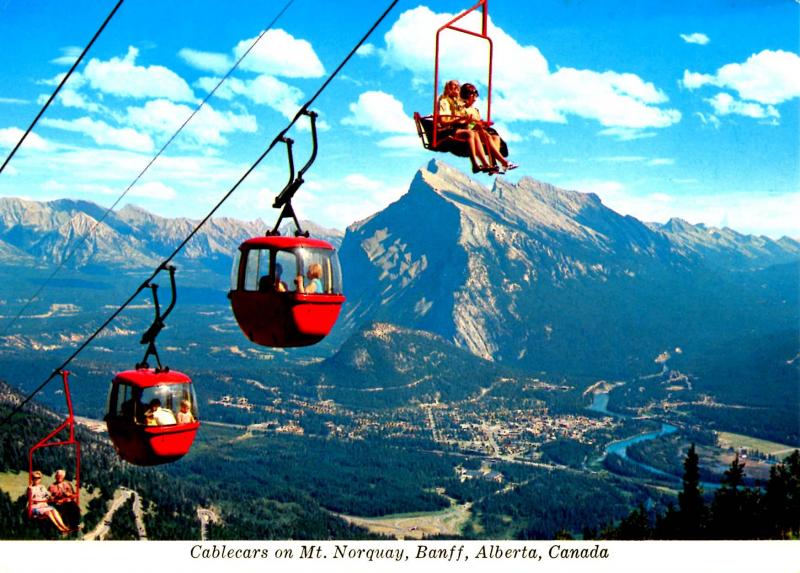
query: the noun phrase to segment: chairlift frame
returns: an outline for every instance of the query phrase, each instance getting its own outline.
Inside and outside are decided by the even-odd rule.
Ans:
[[[486,40],[489,46],[489,57],[486,105],[486,122],[491,121],[491,106],[493,63],[493,41],[488,35],[488,0],[481,0],[472,7],[454,18],[439,28],[436,32],[433,101],[433,125],[431,146],[435,150],[438,146],[438,130],[439,116],[438,101],[440,36],[443,31],[448,30],[466,34]],[[481,32],[479,33],[454,25],[478,8],[481,9],[482,16],[481,21]]]
[[[75,446],[75,474],[74,478],[75,490],[75,502],[79,504],[80,498],[80,443],[75,437],[74,413],[69,386],[69,378],[70,372],[65,370],[60,370],[68,413],[67,418],[58,427],[32,447],[29,451],[29,469],[28,484],[30,487],[33,483],[33,456],[35,451],[43,448],[65,446]],[[30,519],[32,516],[32,503],[29,495],[27,506],[27,514]],[[68,432],[68,439],[57,439],[58,435],[66,429]]]

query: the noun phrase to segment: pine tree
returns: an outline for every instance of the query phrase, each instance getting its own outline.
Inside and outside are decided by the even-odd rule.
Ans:
[[[764,505],[762,531],[765,537],[781,539],[800,537],[800,451],[795,450],[785,461],[772,467],[770,471],[770,475],[763,501]]]
[[[616,529],[614,536],[616,539],[627,540],[645,540],[653,538],[653,531],[650,525],[650,521],[648,513],[641,503],[637,509],[633,510],[626,518],[624,518]]]
[[[732,462],[730,467],[725,473],[720,487],[715,494],[711,509],[712,513],[710,537],[718,539],[751,539],[759,537],[760,508],[758,492],[750,490],[744,487],[744,462],[739,462],[738,453]]]
[[[692,444],[684,461],[683,488],[678,497],[680,511],[679,520],[679,535],[684,539],[694,540],[703,538],[707,517],[707,511],[700,486],[699,457],[696,452],[694,443]]]

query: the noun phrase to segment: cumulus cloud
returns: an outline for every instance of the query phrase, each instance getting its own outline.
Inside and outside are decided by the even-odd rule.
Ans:
[[[249,80],[243,80],[236,78],[229,78],[216,93],[216,96],[222,99],[231,100],[238,96],[244,97],[256,104],[266,105],[282,114],[285,118],[293,118],[302,105],[303,92],[299,89],[269,75],[261,75]],[[197,82],[202,89],[211,90],[218,82],[220,78],[203,78]]]
[[[709,103],[718,115],[727,115],[734,114],[758,119],[769,118],[779,118],[780,115],[777,109],[771,105],[765,106],[752,102],[745,102],[737,100],[727,93],[720,93],[713,97],[704,100]]]
[[[219,112],[207,103],[186,126],[182,132],[194,143],[202,145],[221,145],[228,142],[222,134],[238,132],[255,132],[258,127],[254,116],[247,114],[239,115],[231,111]],[[143,107],[127,107],[127,121],[141,129],[162,136],[170,135],[176,131],[191,114],[193,109],[183,104],[177,104],[168,100],[161,99],[147,102]]]
[[[711,41],[708,36],[702,33],[696,33],[698,32],[690,34],[680,34],[680,37],[686,42],[691,44],[706,45]]]
[[[356,51],[356,55],[364,57],[372,56],[376,53],[376,49],[375,45],[370,43],[365,43]]]
[[[230,57],[224,54],[200,51],[187,48],[183,48],[177,54],[188,64],[200,70],[210,72],[217,74],[224,74],[232,67],[233,63]]]
[[[63,106],[72,108],[85,110],[91,112],[99,112],[102,108],[98,103],[91,101],[84,95],[73,89],[65,87],[59,94],[59,101]],[[40,103],[45,103],[49,96],[42,95],[39,99]]]
[[[356,102],[349,104],[350,115],[342,119],[343,124],[365,129],[372,132],[383,133],[403,134],[414,133],[414,120],[406,114],[402,103],[393,96],[381,91],[369,91],[361,94]]]
[[[4,128],[0,130],[0,149],[6,149],[10,150],[14,148],[20,140],[25,132],[21,129],[17,128]],[[44,139],[35,133],[30,132],[23,143],[22,148],[37,150],[46,150],[51,147]]]
[[[653,84],[634,74],[610,71],[602,72],[562,67],[553,72],[544,56],[535,46],[524,46],[492,23],[490,18],[488,31],[494,42],[493,97],[493,114],[509,122],[531,120],[566,123],[570,115],[598,121],[602,126],[635,129],[667,127],[681,120],[680,111],[660,107],[668,102],[667,96]],[[456,15],[444,13],[437,14],[422,6],[403,13],[385,36],[386,47],[381,53],[383,63],[389,67],[411,70],[420,85],[428,85],[433,73],[433,58],[436,28]],[[488,51],[486,42],[481,39],[445,31],[441,34],[440,67],[442,80],[454,77],[485,86],[488,68]],[[473,13],[458,23],[465,29],[480,30],[479,14]]]
[[[137,48],[131,46],[124,58],[112,58],[107,61],[101,61],[97,59],[91,59],[84,70],[83,75],[86,81],[91,87],[104,93],[122,97],[127,97],[140,99],[159,98],[164,98],[176,101],[194,102],[195,98],[191,88],[180,76],[165,67],[156,65],[150,66],[142,66],[135,64],[139,53]]]
[[[94,120],[86,116],[75,120],[43,119],[41,123],[50,127],[83,134],[91,138],[99,145],[110,145],[134,151],[152,151],[154,147],[153,141],[148,135],[140,133],[134,129],[126,127],[122,128],[116,128],[101,120]]]
[[[742,100],[747,100],[766,105],[777,105],[800,96],[800,58],[797,54],[780,50],[765,50],[751,56],[743,63],[732,63],[719,68],[715,74],[698,73],[685,70],[682,84],[689,89],[696,89],[708,85],[735,90]]]
[[[308,41],[296,38],[281,29],[268,30],[261,39],[244,59],[240,65],[241,69],[262,74],[292,78],[312,78],[321,77],[325,71],[323,66],[312,46]],[[234,49],[236,60],[253,44],[255,37],[239,42]]]

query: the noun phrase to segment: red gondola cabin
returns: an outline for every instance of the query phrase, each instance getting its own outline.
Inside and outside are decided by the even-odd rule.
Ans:
[[[181,372],[169,370],[161,371],[145,368],[120,372],[113,380],[109,395],[109,404],[106,419],[109,435],[120,457],[132,464],[146,466],[156,465],[176,461],[185,455],[190,449],[200,424],[198,420],[196,402],[191,379]],[[156,399],[161,403],[158,414],[153,418],[150,406]]]
[[[266,236],[249,239],[240,246],[232,270],[232,286],[229,295],[234,315],[244,334],[256,344],[273,347],[297,347],[315,344],[327,336],[337,319],[343,302],[341,271],[335,249],[326,241],[306,237]]]

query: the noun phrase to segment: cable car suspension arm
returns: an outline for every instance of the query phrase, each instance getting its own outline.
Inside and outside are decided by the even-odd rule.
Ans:
[[[168,371],[169,367],[163,367],[160,360],[155,343],[157,337],[161,331],[165,326],[165,320],[174,308],[176,301],[176,288],[175,275],[176,267],[172,265],[162,266],[160,270],[165,268],[169,273],[172,299],[166,311],[162,314],[160,310],[160,306],[157,293],[158,285],[154,283],[149,284],[152,294],[155,313],[155,318],[152,324],[141,338],[140,343],[148,345],[144,356],[141,362],[136,364],[136,369],[145,368],[150,368],[147,360],[149,356],[154,356],[158,366],[155,372]]]
[[[279,235],[279,226],[283,219],[291,217],[296,227],[295,236],[309,236],[308,231],[302,231],[301,227],[291,204],[291,200],[304,182],[303,176],[316,159],[318,148],[318,143],[316,127],[316,119],[319,115],[315,112],[309,111],[304,107],[300,113],[310,118],[312,141],[312,152],[308,160],[295,177],[294,172],[294,165],[292,148],[294,141],[282,135],[279,139],[287,145],[290,175],[288,183],[276,198],[273,204],[273,208],[283,208],[273,229],[266,236]]]

